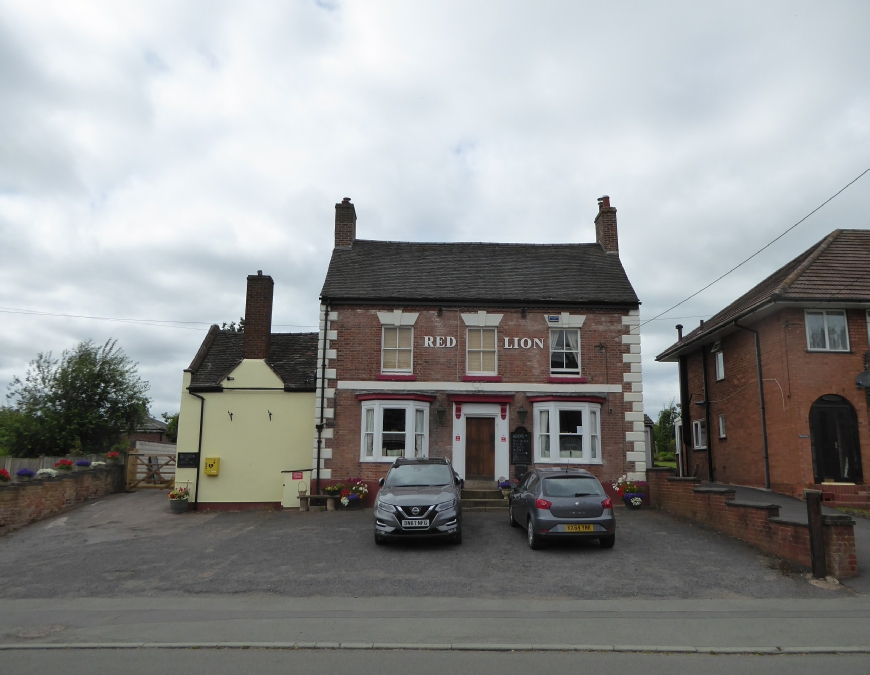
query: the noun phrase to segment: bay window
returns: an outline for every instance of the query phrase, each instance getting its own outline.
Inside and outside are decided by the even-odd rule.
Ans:
[[[429,404],[421,401],[382,400],[384,401],[366,401],[362,406],[361,461],[392,462],[398,457],[409,458],[428,456],[428,422]]]
[[[574,463],[579,464],[602,463],[600,441],[600,405],[592,403],[563,402],[534,403],[535,445],[535,461],[542,463]]]

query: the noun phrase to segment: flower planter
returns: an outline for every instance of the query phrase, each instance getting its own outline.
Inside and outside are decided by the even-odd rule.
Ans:
[[[342,508],[345,510],[362,510],[362,501],[360,498],[355,500],[350,500],[347,505],[342,504]]]
[[[189,502],[186,498],[181,500],[170,500],[170,509],[171,513],[176,514],[185,513],[188,509]]]

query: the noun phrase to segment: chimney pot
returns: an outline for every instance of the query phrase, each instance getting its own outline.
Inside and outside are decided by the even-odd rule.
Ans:
[[[355,208],[348,196],[335,205],[335,248],[351,248],[356,238],[356,217]]]
[[[702,318],[700,321],[700,327],[703,328],[705,322]]]
[[[683,325],[678,323],[675,327],[678,333],[678,340],[682,340],[683,334]]]
[[[245,326],[243,336],[243,359],[264,359],[268,358],[270,351],[274,281],[271,276],[262,274],[262,270],[258,270],[257,275],[248,275],[245,315]]]
[[[605,252],[618,255],[618,235],[616,214],[617,210],[610,205],[610,199],[608,194],[598,198],[599,211],[595,218],[596,234],[596,241],[604,248]]]

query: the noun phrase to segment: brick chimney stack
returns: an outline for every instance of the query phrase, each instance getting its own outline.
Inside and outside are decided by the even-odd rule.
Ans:
[[[243,345],[243,358],[248,359],[265,359],[269,356],[270,348],[274,282],[271,276],[264,275],[260,269],[256,275],[247,276],[247,289]]]
[[[595,219],[596,233],[596,239],[597,243],[601,244],[606,252],[618,255],[618,238],[616,212],[616,208],[611,207],[609,196],[606,195],[598,199],[599,211]]]
[[[356,238],[356,218],[355,207],[351,202],[350,198],[343,198],[342,202],[335,205],[335,248],[350,248]]]

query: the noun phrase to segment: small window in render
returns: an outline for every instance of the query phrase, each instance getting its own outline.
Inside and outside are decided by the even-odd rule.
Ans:
[[[404,408],[383,408],[382,445],[382,456],[387,457],[404,457],[405,453],[405,449],[406,435],[405,431],[406,411]]]
[[[849,351],[849,345],[846,315],[845,311],[826,311],[806,310],[805,315],[806,319],[807,349],[813,351],[840,351],[845,352]]]
[[[493,375],[497,374],[496,328],[467,328],[467,374],[486,374]]]
[[[726,438],[725,414],[721,414],[718,416],[719,428],[719,438]]]
[[[707,447],[706,420],[697,420],[693,422],[693,445],[694,449],[704,449]]]
[[[397,327],[383,326],[382,372],[412,372],[413,340],[413,327]]]
[[[722,350],[715,352],[716,374],[716,380],[719,381],[724,380],[725,376],[724,361],[724,355]]]
[[[552,329],[550,333],[551,367],[551,373],[571,373],[578,374],[580,370],[580,355],[579,330],[559,329]]]

